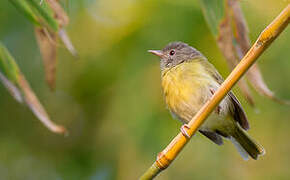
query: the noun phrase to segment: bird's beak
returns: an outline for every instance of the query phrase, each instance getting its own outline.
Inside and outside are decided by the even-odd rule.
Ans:
[[[163,51],[157,50],[148,50],[148,52],[153,54],[154,55],[155,55],[159,57],[161,58],[165,55],[161,52]]]

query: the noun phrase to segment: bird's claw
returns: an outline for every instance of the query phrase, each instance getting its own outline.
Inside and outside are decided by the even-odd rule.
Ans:
[[[190,138],[190,136],[187,131],[189,128],[190,127],[186,124],[185,124],[183,125],[182,125],[180,129],[182,134],[187,138]]]

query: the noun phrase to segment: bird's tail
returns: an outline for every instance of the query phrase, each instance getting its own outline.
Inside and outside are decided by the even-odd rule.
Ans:
[[[236,127],[230,138],[230,139],[237,149],[243,158],[244,160],[248,160],[248,155],[252,157],[253,159],[257,160],[258,157],[264,155],[265,153],[265,152],[264,148],[247,134],[247,132],[240,127],[238,126],[236,126]]]

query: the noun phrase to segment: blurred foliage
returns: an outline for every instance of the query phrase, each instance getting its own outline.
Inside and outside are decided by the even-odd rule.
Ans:
[[[65,6],[71,20],[67,29],[73,43],[79,51],[80,60],[75,61],[63,46],[59,50],[56,91],[52,94],[45,84],[41,58],[31,24],[7,1],[0,1],[0,39],[7,47],[16,59],[22,71],[39,97],[54,121],[67,127],[71,134],[67,137],[58,136],[46,130],[27,109],[15,102],[4,87],[0,85],[0,112],[1,116],[0,147],[0,179],[64,179],[70,180],[89,179],[137,179],[154,160],[158,152],[162,150],[177,133],[181,124],[177,121],[172,119],[164,104],[161,92],[159,65],[158,59],[147,53],[147,49],[160,49],[169,42],[179,40],[186,42],[200,50],[214,64],[224,77],[229,73],[228,68],[206,24],[200,6],[196,1],[184,0],[177,1],[171,0],[126,0],[122,1],[112,0],[86,0],[82,1],[69,1]],[[258,161],[243,161],[230,142],[219,147],[198,134],[192,140],[168,170],[161,174],[157,179],[289,179],[290,149],[288,138],[290,134],[289,107],[277,104],[254,94],[257,109],[254,110],[246,104],[244,99],[240,98],[251,123],[250,134],[265,147],[267,154]],[[290,33],[288,28],[260,58],[259,64],[269,87],[281,97],[290,98],[290,83],[285,83],[290,77],[288,55]],[[260,32],[286,5],[288,1],[259,0],[240,2],[249,26],[251,40],[254,41]],[[239,91],[234,92],[241,98]]]
[[[233,69],[246,54],[250,48],[251,44],[248,33],[248,29],[246,21],[244,18],[243,12],[240,6],[240,0],[224,0],[220,1],[204,0],[199,0],[206,20],[209,26],[211,31],[216,39],[218,46],[223,54],[230,68]],[[273,100],[281,104],[290,105],[290,101],[280,99],[270,90],[265,82],[257,62],[248,70],[246,74],[247,80],[243,78],[237,83],[243,95],[249,103],[253,106],[255,104],[249,88],[248,83],[261,95]]]
[[[60,3],[56,0],[47,0],[43,1],[31,0],[10,0],[11,4],[13,4],[19,12],[21,12],[35,27],[35,33],[38,44],[41,52],[45,70],[46,80],[51,90],[55,90],[55,77],[57,58],[57,52],[58,40],[60,39],[65,47],[70,51],[72,55],[77,56],[77,53],[72,44],[69,37],[64,28],[68,25],[69,19],[66,13],[63,9]]]
[[[46,111],[31,88],[25,77],[20,70],[17,64],[12,56],[3,44],[0,41],[0,81],[7,89],[10,94],[20,103],[26,102],[25,103],[31,110],[34,114],[45,126],[53,132],[58,133],[62,133],[62,134],[66,133],[66,129],[53,123],[50,119]]]

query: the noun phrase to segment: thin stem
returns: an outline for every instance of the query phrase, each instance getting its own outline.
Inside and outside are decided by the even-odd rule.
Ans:
[[[145,173],[144,173],[140,179],[141,180],[145,180],[152,179],[159,174],[159,172],[163,171],[158,167],[158,166],[156,162],[153,164],[152,165]]]
[[[220,87],[212,97],[199,111],[192,119],[188,124],[189,129],[187,130],[187,134],[191,137],[197,131],[199,127],[205,120],[213,110],[237,82],[253,64],[257,59],[266,49],[279,35],[287,26],[290,20],[290,5],[288,4],[286,8],[273,20],[271,24],[267,26],[265,30],[261,33],[257,40],[240,62],[230,74]],[[163,151],[158,155],[157,159],[154,163],[144,174],[140,179],[145,180],[153,179],[155,177],[163,170],[166,169],[177,156],[182,149],[187,143],[190,139],[182,135],[180,132]]]

